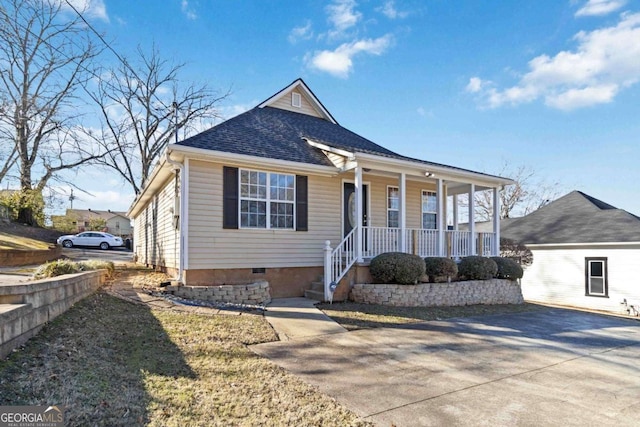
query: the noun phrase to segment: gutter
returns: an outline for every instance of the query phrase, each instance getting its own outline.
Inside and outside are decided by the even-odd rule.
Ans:
[[[185,182],[184,165],[177,161],[170,159],[171,152],[167,150],[165,157],[167,163],[173,166],[173,173],[176,174],[179,170],[180,183],[179,206],[178,218],[179,242],[179,260],[178,277],[172,280],[179,282],[183,282],[184,262],[184,253],[183,236],[185,212],[184,208],[185,204]],[[174,219],[176,215],[174,211]]]

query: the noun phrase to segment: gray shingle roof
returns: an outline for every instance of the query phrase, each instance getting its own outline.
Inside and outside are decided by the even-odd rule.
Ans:
[[[527,215],[504,225],[501,229],[501,236],[527,244],[598,243],[633,242],[640,242],[640,218],[630,213],[587,195],[579,191],[574,191]]]
[[[257,107],[217,125],[199,134],[177,143],[178,145],[274,159],[328,166],[334,166],[320,149],[310,146],[303,137],[336,148],[352,152],[358,152],[377,155],[390,158],[419,162],[424,164],[448,168],[453,170],[478,173],[486,176],[495,177],[491,175],[460,168],[403,156],[381,146],[339,125],[317,117],[267,106],[262,108]]]

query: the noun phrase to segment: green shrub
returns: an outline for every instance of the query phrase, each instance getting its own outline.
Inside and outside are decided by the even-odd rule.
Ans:
[[[67,274],[72,274],[87,271],[102,269],[106,269],[110,278],[113,274],[115,269],[113,262],[109,261],[101,261],[97,260],[91,261],[76,262],[66,259],[62,259],[46,263],[42,265],[34,272],[33,277],[35,279],[49,278]]]
[[[96,260],[92,260],[90,261],[84,261],[79,263],[81,271],[89,271],[93,270],[106,269],[108,277],[112,277],[115,270],[114,263],[110,261]]]
[[[60,260],[56,260],[46,263],[42,265],[34,272],[33,277],[35,279],[39,279],[55,277],[60,275],[77,273],[81,271],[79,264],[70,260],[64,259]]]
[[[370,273],[376,282],[381,283],[414,284],[425,274],[425,263],[419,256],[410,254],[395,252],[381,254],[372,259],[369,267]]]
[[[458,273],[458,267],[455,261],[449,258],[441,257],[429,257],[425,259],[425,272],[429,277],[429,282],[434,283],[437,277],[445,277],[449,279],[456,276]]]
[[[458,274],[468,280],[487,280],[495,277],[498,269],[497,263],[490,258],[475,256],[469,256],[464,258],[463,258],[458,266]]]
[[[509,258],[497,257],[490,258],[496,263],[498,268],[497,270],[496,277],[500,279],[505,279],[514,280],[519,279],[523,277],[523,269],[517,262]]]

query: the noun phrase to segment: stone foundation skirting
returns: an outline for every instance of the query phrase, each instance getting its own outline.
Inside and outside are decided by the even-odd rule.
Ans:
[[[459,306],[481,304],[520,304],[524,302],[520,286],[517,282],[503,279],[493,279],[484,281],[469,281],[446,283],[426,283],[414,285],[379,284],[355,284],[351,291],[351,300],[360,303],[376,304],[394,306]]]
[[[3,358],[15,348],[23,344],[40,330],[45,323],[50,321],[66,311],[74,304],[94,292],[103,284],[107,274],[106,269],[88,272],[61,276],[53,278],[11,285],[0,286],[0,358]]]
[[[240,285],[186,286],[167,286],[166,291],[181,298],[202,300],[213,302],[218,302],[253,305],[267,305],[271,300],[269,283],[266,281],[260,281],[255,283]]]

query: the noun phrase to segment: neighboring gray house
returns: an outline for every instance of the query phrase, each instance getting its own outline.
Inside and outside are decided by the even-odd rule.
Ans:
[[[533,252],[533,264],[526,269],[522,282],[523,297],[527,300],[615,312],[626,311],[636,314],[640,306],[640,218],[630,213],[578,191],[573,191],[528,215],[501,226],[501,236],[524,244]]]

